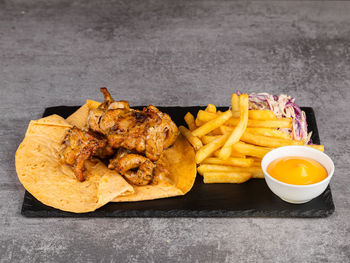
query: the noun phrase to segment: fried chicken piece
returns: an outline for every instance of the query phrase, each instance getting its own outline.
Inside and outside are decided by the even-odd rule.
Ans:
[[[105,147],[103,147],[99,148],[94,155],[95,156],[101,159],[106,159],[113,156],[115,153],[115,149],[112,148],[108,143],[108,141]],[[105,139],[107,140],[106,137]]]
[[[164,139],[158,131],[157,127],[161,124],[161,119],[154,113],[150,113],[142,111],[118,109],[106,111],[105,115],[101,118],[99,126],[108,139],[109,144],[114,148],[118,148],[122,147],[131,150],[135,150],[140,153],[144,153],[149,158],[153,161],[158,159],[163,151],[163,143]]]
[[[99,90],[103,93],[104,97],[104,103],[101,104],[98,108],[91,110],[90,110],[87,121],[91,130],[101,133],[103,133],[99,125],[102,117],[105,115],[106,111],[111,110],[116,110],[118,109],[128,111],[130,108],[129,103],[126,101],[117,101],[115,102],[106,88],[102,88]]]
[[[171,117],[167,114],[160,111],[159,109],[152,105],[147,106],[147,111],[151,111],[155,113],[160,117],[162,121],[159,129],[164,133],[164,138],[165,136],[164,143],[164,148],[167,148],[174,144],[179,134],[179,132],[178,128],[175,123],[171,120]]]
[[[117,170],[129,181],[137,185],[145,185],[150,183],[154,178],[154,173],[158,179],[158,175],[167,173],[166,169],[162,169],[156,166],[152,161],[157,161],[160,157],[164,149],[172,145],[175,141],[179,133],[178,128],[168,115],[158,110],[155,106],[151,105],[141,111],[137,110],[131,109],[127,101],[114,101],[110,94],[106,88],[101,88],[104,98],[104,102],[96,109],[90,110],[88,117],[88,123],[89,131],[81,130],[75,127],[69,130],[62,142],[62,150],[60,156],[62,162],[72,165],[74,170],[75,175],[79,181],[84,181],[84,161],[94,156],[104,159],[109,158],[115,153],[115,149],[119,149],[114,158],[110,160],[108,168]]]
[[[82,131],[76,127],[72,127],[67,133],[62,141],[62,147],[60,155],[61,162],[66,163],[73,166],[74,173],[77,179],[81,182],[85,180],[83,173],[84,169],[84,164],[85,160],[89,159],[107,146],[107,139],[102,135],[98,133],[91,131]]]
[[[113,148],[118,148],[122,147],[131,150],[136,150],[138,153],[143,154],[153,162],[159,159],[164,149],[172,145],[175,141],[179,133],[178,129],[171,119],[169,115],[161,112],[155,107],[151,105],[142,111],[138,110],[130,109],[129,104],[124,101],[114,101],[106,88],[101,88],[101,91],[104,95],[105,101],[96,109],[89,111],[88,124],[89,128],[95,131],[103,134],[107,137],[109,145]]]
[[[108,168],[111,169],[116,169],[118,165],[119,160],[123,157],[129,154],[133,153],[135,153],[127,149],[123,148],[119,148],[114,157],[115,158],[110,159],[109,162]]]
[[[108,166],[109,169],[114,169],[118,171],[122,175],[131,183],[137,185],[147,185],[152,181],[153,177],[153,172],[155,165],[147,158],[138,154],[130,153],[130,151],[126,149],[122,149],[118,151],[118,152],[115,158],[111,160]]]

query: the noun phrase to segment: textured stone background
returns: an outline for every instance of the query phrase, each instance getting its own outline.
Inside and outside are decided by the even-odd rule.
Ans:
[[[64,0],[48,1],[0,0],[0,262],[52,261],[61,262],[73,261],[82,262],[140,261],[159,262],[171,261],[194,262],[350,262],[350,178],[349,174],[350,144],[349,138],[350,62],[350,2],[252,2],[204,1],[72,1]],[[91,219],[29,219],[21,216],[20,212],[24,191],[16,176],[14,161],[15,151],[23,137],[29,120],[39,118],[45,107],[56,105],[80,105],[86,98],[102,99],[97,89],[101,86],[108,86],[115,97],[131,101],[131,105],[203,105],[209,103],[228,105],[230,93],[238,89],[245,92],[287,93],[295,97],[300,105],[315,108],[321,139],[336,165],[336,172],[331,184],[336,208],[334,215],[324,219],[275,219],[271,218],[193,219],[115,219],[111,218]]]

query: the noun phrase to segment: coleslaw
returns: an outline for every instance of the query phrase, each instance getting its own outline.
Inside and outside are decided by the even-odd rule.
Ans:
[[[299,106],[295,103],[295,99],[287,95],[282,94],[278,96],[265,93],[253,93],[249,95],[249,109],[256,110],[272,110],[278,119],[284,117],[288,118],[292,118],[292,129],[280,129],[289,134],[290,134],[293,140],[303,140],[305,144],[312,144],[311,139],[312,132],[308,133],[306,118],[305,112],[301,110]]]

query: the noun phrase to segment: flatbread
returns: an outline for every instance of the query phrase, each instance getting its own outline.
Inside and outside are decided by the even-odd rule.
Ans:
[[[66,120],[68,123],[77,127],[80,129],[85,128],[87,125],[87,120],[89,113],[90,109],[95,109],[102,103],[90,100],[87,100],[85,104],[79,108],[79,109],[69,116]]]
[[[109,202],[119,195],[128,195],[134,192],[133,188],[127,183],[123,177],[116,172],[109,169],[99,160],[94,159],[85,163],[85,172],[86,180],[80,183],[75,177],[71,166],[60,164],[58,156],[60,147],[60,143],[66,132],[71,126],[66,120],[57,115],[52,115],[45,118],[30,122],[24,139],[17,150],[15,159],[18,178],[26,189],[36,198],[43,203],[61,210],[78,213],[88,212],[93,211]]]

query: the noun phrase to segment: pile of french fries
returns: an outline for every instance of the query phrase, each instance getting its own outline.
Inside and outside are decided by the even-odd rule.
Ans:
[[[231,109],[224,112],[218,111],[214,104],[209,104],[205,110],[201,110],[197,113],[196,120],[189,111],[184,118],[189,128],[180,125],[179,129],[182,134],[194,148],[196,152],[196,162],[199,166],[197,168],[198,173],[202,175],[204,179],[204,183],[242,183],[247,181],[251,178],[265,178],[261,168],[261,161],[265,154],[275,148],[290,145],[305,145],[304,141],[293,140],[290,135],[279,129],[284,128],[291,129],[292,125],[292,118],[276,118],[275,114],[269,110],[249,110],[249,101],[248,94],[244,94],[238,95],[234,93],[231,98]],[[308,145],[319,150],[324,151],[323,145]]]

